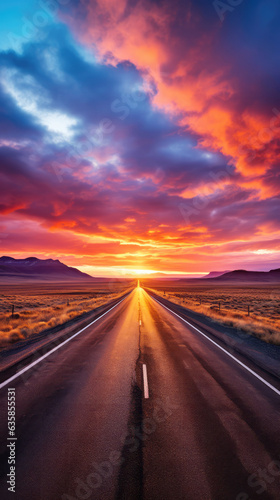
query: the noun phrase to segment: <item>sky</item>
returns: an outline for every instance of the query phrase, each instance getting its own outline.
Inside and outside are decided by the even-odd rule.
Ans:
[[[267,270],[279,267],[280,248],[279,155],[280,121],[280,5],[278,0],[195,0],[24,0],[11,0],[0,5],[0,234],[1,254],[21,258],[32,256],[56,259],[96,276],[124,276],[157,272],[198,275],[231,269]]]

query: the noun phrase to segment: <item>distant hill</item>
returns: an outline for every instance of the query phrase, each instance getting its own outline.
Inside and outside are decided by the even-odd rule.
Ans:
[[[25,259],[15,259],[11,257],[4,256],[0,258],[0,281],[19,280],[25,280],[69,281],[93,281],[97,279],[87,274],[82,272],[75,268],[66,265],[57,260],[50,259],[42,260],[34,257],[30,257]]]
[[[276,269],[266,272],[251,271],[241,270],[237,270],[225,273],[220,276],[208,279],[209,281],[220,282],[226,282],[224,281],[231,282],[280,282],[280,268]]]
[[[225,275],[223,274],[230,272],[227,270],[225,271],[218,272],[214,271],[210,272],[209,274],[202,277],[201,279],[206,279],[220,277],[218,276]]]
[[[265,272],[239,270],[220,272],[211,272],[207,275],[200,278],[185,278],[178,280],[193,284],[197,284],[202,281],[204,282],[215,283],[231,282],[235,283],[242,282],[242,283],[247,282],[280,283],[280,268]]]

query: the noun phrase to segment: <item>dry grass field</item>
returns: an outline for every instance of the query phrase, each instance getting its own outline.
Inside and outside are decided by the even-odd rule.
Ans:
[[[169,300],[206,316],[224,325],[235,327],[258,337],[267,342],[280,345],[280,285],[274,284],[209,284],[205,283],[199,284],[188,284],[178,281],[164,281],[148,280],[141,280],[141,286],[149,288]]]
[[[132,288],[136,284],[129,282],[102,282],[90,284],[86,283],[60,284],[49,283],[41,284],[32,284],[32,283],[13,285],[4,284],[0,285],[0,348],[6,347],[9,343],[26,338],[30,335],[63,323],[73,318],[98,307],[122,295],[127,290]],[[14,312],[12,315],[12,306],[14,306]]]

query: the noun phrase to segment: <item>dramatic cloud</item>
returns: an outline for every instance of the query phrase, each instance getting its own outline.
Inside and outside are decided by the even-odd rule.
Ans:
[[[278,24],[280,9],[278,2],[245,2],[223,13],[208,1],[145,1],[81,0],[45,13],[45,26],[37,27],[38,10],[28,11],[30,25],[7,37],[0,53],[0,97],[1,119],[0,150],[0,208],[3,252],[59,256],[69,264],[94,266],[94,272],[103,274],[110,265],[115,269],[144,268],[181,272],[192,272],[240,266],[267,268],[277,260],[279,249],[279,169],[280,101],[278,87],[280,69],[276,48],[280,40]],[[30,228],[31,239],[26,238],[24,227]]]
[[[81,1],[78,7],[80,14],[76,23],[70,18],[70,22],[82,40],[88,44],[93,44],[104,61],[115,61],[128,59],[156,82],[158,92],[154,102],[165,109],[178,110],[182,113],[181,123],[199,135],[201,144],[208,148],[221,151],[234,159],[238,168],[248,177],[252,171],[262,173],[266,171],[265,161],[274,153],[275,144],[280,132],[280,103],[278,84],[280,73],[275,47],[279,45],[280,37],[277,26],[280,10],[278,1],[270,2],[269,7],[264,1],[245,2],[228,12],[224,24],[220,20],[211,2],[205,1],[193,2],[189,0],[171,3],[143,1],[134,3],[124,0],[119,2]]]

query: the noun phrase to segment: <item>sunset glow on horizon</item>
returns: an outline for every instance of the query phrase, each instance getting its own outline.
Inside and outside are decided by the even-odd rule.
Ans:
[[[165,1],[92,0],[66,1],[51,12],[33,0],[1,8],[2,33],[0,39],[0,90],[1,112],[0,151],[1,198],[0,207],[1,255],[58,259],[94,276],[151,277],[164,273],[169,276],[202,276],[209,272],[239,269],[266,270],[280,267],[279,139],[280,133],[279,60],[270,48],[279,46],[279,2],[249,1],[221,13],[208,1],[177,0],[173,3]]]
[[[167,277],[176,277],[180,278],[181,276],[198,277],[204,276],[206,274],[203,272],[197,272],[193,273],[189,272],[187,273],[167,271],[165,270],[161,271],[153,270],[142,269],[124,268],[110,267],[112,268],[104,267],[105,268],[99,267],[82,265],[77,267],[80,271],[84,272],[92,276],[99,277],[104,277],[133,278],[137,278],[160,277],[158,276]]]

